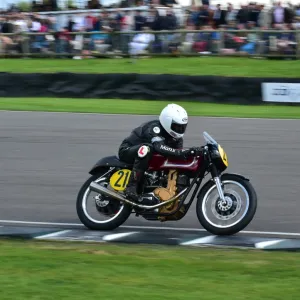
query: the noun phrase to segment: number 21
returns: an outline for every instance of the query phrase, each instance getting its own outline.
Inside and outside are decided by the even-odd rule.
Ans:
[[[123,172],[122,170],[117,173],[120,175],[118,179],[115,184],[116,187],[121,187],[121,185],[119,184],[122,179],[124,175],[124,170]],[[129,174],[128,170],[125,174],[125,180],[123,182],[122,187],[124,188],[126,185],[128,178]]]

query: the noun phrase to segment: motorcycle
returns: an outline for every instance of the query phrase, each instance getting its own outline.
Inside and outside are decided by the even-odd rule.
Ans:
[[[143,199],[151,200],[151,205],[145,205],[127,200],[123,193],[130,176],[132,166],[122,161],[116,156],[110,156],[100,159],[89,172],[92,176],[85,182],[78,193],[76,206],[79,219],[87,228],[94,230],[113,230],[123,224],[132,213],[147,220],[164,222],[169,221],[178,221],[184,217],[189,210],[196,197],[196,214],[199,222],[205,230],[215,235],[233,235],[244,229],[252,220],[257,210],[257,194],[249,179],[241,175],[233,173],[224,173],[228,166],[227,154],[218,142],[211,137],[207,132],[203,132],[203,136],[206,142],[202,155],[184,160],[166,158],[158,154],[154,154],[151,160],[142,185],[142,193]],[[97,218],[100,215],[108,217],[108,220],[100,221],[96,219],[88,212],[87,205],[88,196],[92,193],[96,193],[92,199],[91,206],[95,209]],[[211,178],[201,187],[201,183],[207,174],[211,174]],[[194,187],[195,188],[189,200],[188,196]]]

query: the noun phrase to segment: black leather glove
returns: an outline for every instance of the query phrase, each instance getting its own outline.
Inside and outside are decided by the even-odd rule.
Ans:
[[[184,156],[185,158],[186,159],[190,157],[199,156],[202,154],[203,150],[203,148],[201,147],[192,147],[190,148],[185,150]]]
[[[203,147],[191,147],[190,149],[189,147],[189,151],[191,155],[192,156],[200,156],[203,152]]]

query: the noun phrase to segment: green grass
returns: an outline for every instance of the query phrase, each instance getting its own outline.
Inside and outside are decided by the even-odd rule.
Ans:
[[[119,114],[142,114],[155,115],[159,114],[162,108],[170,102],[168,101],[154,101],[132,100],[108,99],[78,99],[56,98],[0,98],[0,110],[25,111],[41,111],[64,112],[108,113]],[[239,105],[226,105],[206,103],[188,102],[176,102],[185,107],[190,116],[206,116],[229,117],[249,117],[269,118],[300,119],[300,106],[281,106],[263,105],[259,106]]]
[[[194,249],[181,247],[121,245],[71,243],[21,242],[0,241],[0,248],[1,266],[0,270],[1,292],[1,300],[35,300],[39,299],[90,300],[96,299],[115,300],[140,299],[151,300],[155,299],[174,300],[206,299],[211,300],[246,300],[261,299],[266,300],[299,299],[300,254],[296,253],[267,252],[239,250],[198,248]]]
[[[135,64],[129,64],[127,59],[86,59],[82,60],[62,59],[2,59],[0,62],[0,72],[34,73],[39,72],[45,73],[54,72],[69,72],[92,73],[133,73],[156,74],[166,73],[169,74],[195,75],[214,75],[225,76],[262,77],[300,77],[300,61],[289,61],[267,60],[240,58],[196,57],[198,58],[159,58],[141,59]]]

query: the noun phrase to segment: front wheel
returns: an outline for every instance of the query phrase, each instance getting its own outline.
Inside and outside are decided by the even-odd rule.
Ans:
[[[131,207],[127,204],[120,203],[119,201],[100,194],[94,192],[90,190],[90,185],[92,181],[94,181],[103,186],[108,187],[110,178],[103,176],[105,172],[99,174],[92,176],[84,183],[79,192],[77,198],[76,207],[78,216],[81,222],[88,228],[92,230],[112,230],[120,226],[127,220],[131,213]],[[102,219],[107,217],[108,219]]]
[[[207,231],[215,235],[232,235],[237,233],[244,229],[252,220],[256,212],[257,206],[257,195],[251,183],[247,180],[235,174],[224,174],[222,177],[222,183],[225,199],[225,203],[220,199],[216,185],[213,181],[209,181],[204,185],[199,194],[196,207],[197,216],[200,223]]]

